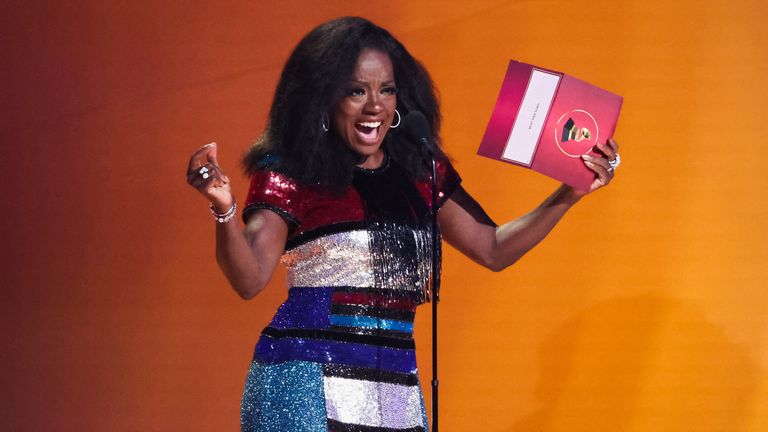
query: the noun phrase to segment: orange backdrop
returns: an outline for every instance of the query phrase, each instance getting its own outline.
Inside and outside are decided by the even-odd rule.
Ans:
[[[341,15],[363,15],[391,30],[429,68],[442,94],[445,144],[469,189],[498,223],[516,217],[537,205],[557,184],[543,176],[475,156],[509,57],[565,71],[626,97],[617,133],[624,161],[614,184],[579,203],[543,244],[508,270],[494,275],[447,248],[441,314],[441,423],[446,431],[768,431],[768,298],[765,293],[767,223],[765,112],[768,34],[763,29],[768,9],[763,1],[516,1],[430,2],[396,1],[361,5],[357,2],[110,2],[86,1],[3,4],[0,139],[3,147],[1,357],[0,417],[4,430],[237,431],[239,398],[254,342],[285,294],[283,273],[279,271],[266,291],[251,302],[241,301],[227,285],[213,258],[213,223],[203,200],[184,184],[187,156],[202,143],[218,141],[222,165],[233,174],[243,151],[261,130],[282,63],[302,35],[319,22]],[[424,308],[416,324],[424,385],[429,377],[429,313]],[[242,199],[248,183],[241,176],[235,185]]]

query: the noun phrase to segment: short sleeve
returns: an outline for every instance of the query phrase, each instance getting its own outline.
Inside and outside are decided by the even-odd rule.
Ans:
[[[245,207],[242,213],[243,222],[247,223],[248,219],[256,210],[263,209],[271,210],[280,216],[291,226],[295,227],[301,224],[305,211],[303,207],[305,203],[301,196],[303,188],[297,181],[287,176],[273,171],[258,171],[252,175],[249,191],[245,203]]]
[[[461,178],[448,159],[441,158],[436,160],[437,182],[438,195],[437,198],[437,207],[440,208],[458,188],[461,182]],[[425,201],[431,208],[431,174],[430,178],[425,181],[419,181],[416,186]]]
[[[438,181],[438,209],[454,193],[461,183],[461,179],[458,173],[449,161],[446,159],[444,160],[438,160],[436,166]]]

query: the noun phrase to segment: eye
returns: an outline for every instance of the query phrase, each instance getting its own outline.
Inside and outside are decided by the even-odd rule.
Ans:
[[[365,91],[363,88],[359,87],[355,87],[348,90],[348,95],[351,96],[363,96],[365,95]]]
[[[380,91],[384,94],[392,95],[396,95],[397,94],[397,90],[396,87],[392,86],[389,86],[385,87]]]

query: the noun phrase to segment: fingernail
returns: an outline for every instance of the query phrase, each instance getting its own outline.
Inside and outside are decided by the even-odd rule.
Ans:
[[[585,154],[581,155],[581,157],[582,159],[587,160],[588,157],[590,157],[586,154]]]
[[[209,143],[203,146],[205,147],[214,146],[217,144],[214,142],[210,142],[212,143]]]

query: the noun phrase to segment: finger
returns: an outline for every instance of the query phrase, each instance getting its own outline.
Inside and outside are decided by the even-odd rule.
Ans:
[[[597,162],[598,158],[590,158],[591,160],[584,159],[585,165],[596,174],[602,185],[607,185],[613,177],[613,172],[609,168],[609,167]],[[599,160],[605,161],[601,157]]]
[[[219,168],[210,164],[206,164],[202,166],[189,171],[187,174],[187,180],[190,185],[207,185],[211,181],[213,181],[217,178],[225,177]],[[228,177],[226,181],[228,182]]]
[[[220,173],[213,170],[207,173],[209,177],[205,178],[201,174],[196,175],[192,174],[188,177],[188,183],[206,197],[209,201],[213,201],[218,196],[225,192],[229,193],[229,180],[226,176],[222,177]]]
[[[199,191],[204,191],[207,187],[209,182],[214,179],[210,178],[205,179],[201,177],[203,176],[193,174],[188,176],[187,181],[189,185],[193,187]]]
[[[606,143],[598,143],[596,146],[597,150],[604,155],[607,159],[608,160],[615,160],[615,154],[616,154],[613,148]]]
[[[190,170],[187,174],[187,180],[190,185],[199,189],[206,186],[208,183],[214,179],[214,172],[210,169],[208,165],[204,166],[193,170]],[[203,171],[204,168],[208,171]]]
[[[582,159],[586,162],[589,162],[596,165],[601,167],[607,170],[610,168],[610,164],[606,156],[598,157],[587,155],[582,155]]]
[[[211,170],[215,175],[217,179],[218,179],[224,184],[228,184],[229,180],[228,176],[226,176],[221,168],[217,165],[208,165]]]
[[[208,162],[208,158],[207,154],[210,152],[212,148],[215,149],[216,144],[212,142],[201,147],[193,153],[190,159],[187,171],[191,171],[197,169],[203,166]]]
[[[196,168],[206,164],[208,160],[208,154],[215,145],[214,143],[210,143],[203,146],[196,150],[189,159],[190,163],[194,162],[198,163],[194,166],[190,165],[191,168]]]
[[[208,152],[207,153],[207,161],[212,164],[214,165],[218,165],[217,158],[217,146],[215,142],[214,143],[210,143],[211,147],[210,147]]]
[[[207,185],[209,191],[213,191],[215,189],[220,188],[229,184],[229,178],[223,172],[221,168],[215,165],[207,164],[205,167],[209,169],[208,174],[207,172],[210,181]]]
[[[612,138],[608,140],[607,144],[613,149],[614,153],[618,153],[618,150],[619,146],[617,142]]]

